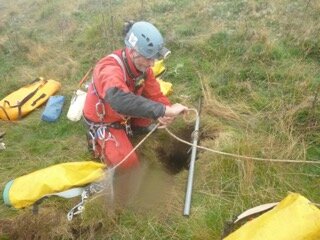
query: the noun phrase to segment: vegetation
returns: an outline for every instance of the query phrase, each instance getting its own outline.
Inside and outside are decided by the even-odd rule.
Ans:
[[[39,76],[59,80],[62,84],[62,89],[58,94],[66,96],[66,102],[61,116],[58,122],[50,124],[40,120],[43,107],[17,122],[0,122],[0,131],[6,130],[5,142],[8,149],[0,151],[0,190],[10,180],[38,169],[64,162],[90,160],[91,156],[86,149],[85,130],[81,122],[71,122],[66,118],[69,102],[79,80],[98,59],[115,49],[123,46],[122,26],[125,20],[147,20],[153,22],[162,31],[173,54],[166,62],[167,71],[163,78],[173,83],[174,93],[170,99],[195,107],[202,95],[200,144],[212,149],[241,155],[265,158],[307,160],[320,161],[320,109],[319,105],[320,77],[320,2],[313,0],[256,1],[252,0],[204,0],[200,1],[180,0],[146,1],[110,0],[106,1],[72,0],[68,1],[56,0],[0,1],[0,99]],[[77,203],[78,199],[66,200],[51,198],[43,202],[37,215],[33,215],[30,209],[16,210],[0,205],[0,239],[220,239],[226,223],[246,209],[263,203],[279,201],[290,192],[298,192],[314,202],[320,202],[320,196],[318,191],[320,170],[319,165],[261,162],[230,157],[199,150],[196,167],[191,217],[183,218],[182,213],[187,174],[185,170],[173,175],[160,170],[159,159],[173,161],[185,156],[188,146],[181,146],[164,131],[159,130],[138,150],[142,161],[147,165],[142,186],[145,191],[130,206],[118,209],[106,208],[104,197],[97,197],[88,203],[84,213],[71,222],[66,221],[66,212]],[[194,124],[181,119],[169,129],[188,140]],[[152,201],[143,198],[146,192],[152,192]]]

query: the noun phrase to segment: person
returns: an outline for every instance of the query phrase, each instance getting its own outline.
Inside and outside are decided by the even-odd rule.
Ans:
[[[130,137],[134,128],[146,129],[151,126],[153,120],[157,120],[162,126],[166,126],[173,122],[176,116],[186,111],[187,107],[179,103],[171,104],[168,98],[161,93],[159,84],[156,80],[151,68],[157,59],[164,59],[171,53],[164,45],[164,40],[160,32],[153,24],[144,21],[140,21],[131,24],[125,36],[125,47],[115,51],[99,60],[93,70],[93,74],[92,83],[89,85],[83,111],[83,116],[89,130],[87,135],[95,156],[100,158],[109,166],[114,166],[118,164],[130,153],[133,148]],[[134,152],[117,168],[124,169],[134,168],[139,166],[138,155]]]

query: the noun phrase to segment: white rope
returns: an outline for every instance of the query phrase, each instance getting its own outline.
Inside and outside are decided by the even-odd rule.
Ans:
[[[251,160],[268,162],[281,163],[292,163],[311,164],[320,164],[320,160],[313,161],[307,160],[282,159],[262,158],[229,153],[212,149],[204,146],[196,145],[197,148],[218,154],[227,156],[235,158],[239,158],[247,160]],[[137,145],[122,159],[119,163],[112,167],[112,169],[115,169],[126,161],[129,157],[153,132],[159,127],[160,123],[158,123]],[[195,146],[193,144],[182,139],[178,137],[174,134],[166,127],[164,129],[174,138],[179,141],[188,145],[193,146]],[[198,111],[195,109],[191,108],[187,110],[195,112],[197,118],[198,117],[199,117]],[[194,132],[193,134],[199,134],[195,132]]]
[[[127,160],[130,155],[147,139],[158,127],[161,124],[159,123],[158,123],[138,144],[122,159],[119,163],[112,167],[112,169],[115,169]]]
[[[254,157],[242,155],[234,154],[220,151],[205,147],[198,145],[196,145],[195,147],[218,154],[232,157],[236,158],[240,158],[248,160],[263,161],[267,162],[284,163],[295,163],[314,164],[320,164],[320,160],[313,161],[303,160],[283,159],[278,159],[264,158]],[[182,139],[178,137],[174,134],[167,128],[164,128],[172,137],[181,142],[191,146],[194,146],[193,144]],[[196,115],[196,117],[199,117],[198,111],[195,109],[188,109],[188,111],[194,111]],[[199,134],[198,132],[194,132],[193,134]]]
[[[217,154],[229,156],[237,158],[241,158],[243,159],[260,161],[273,162],[292,163],[303,163],[316,164],[320,164],[320,161],[312,161],[302,160],[282,159],[275,159],[265,158],[253,157],[235,154],[219,151],[205,147],[198,145],[197,145],[194,147],[212,152]],[[175,135],[167,128],[164,129],[173,137],[177,140],[191,146],[193,146],[193,144],[186,141],[180,138]]]

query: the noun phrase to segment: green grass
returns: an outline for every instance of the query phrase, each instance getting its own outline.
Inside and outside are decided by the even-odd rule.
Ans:
[[[92,159],[87,150],[84,124],[70,122],[66,117],[70,100],[79,80],[96,61],[114,49],[123,47],[122,26],[124,20],[135,19],[149,20],[159,27],[173,53],[166,62],[167,70],[163,78],[174,84],[174,93],[170,97],[173,102],[181,102],[191,107],[197,106],[199,97],[203,95],[200,144],[221,151],[243,155],[267,158],[320,160],[319,128],[320,44],[319,33],[320,7],[317,1],[235,1],[192,1],[188,0],[140,1],[92,1],[86,0],[58,1],[27,0],[16,3],[3,3],[0,8],[0,72],[0,99],[39,76],[58,80],[63,84],[59,94],[67,97],[60,119],[54,123],[46,123],[40,120],[43,107],[33,112],[22,120],[14,123],[0,121],[0,129],[7,133],[4,139],[7,149],[0,152],[0,190],[10,180],[38,169],[64,162],[88,160]],[[187,170],[173,176],[161,172],[156,153],[161,147],[174,152],[178,145],[164,132],[160,132],[148,140],[139,150],[142,162],[150,163],[144,183],[157,198],[157,204],[139,196],[135,203],[113,212],[105,206],[104,197],[98,197],[88,202],[84,214],[71,222],[66,221],[66,212],[77,203],[79,199],[65,200],[54,198],[47,199],[41,206],[39,215],[35,216],[30,213],[30,209],[15,210],[0,204],[0,239],[51,239],[219,239],[227,222],[246,209],[260,204],[282,200],[289,192],[298,192],[314,202],[320,202],[318,190],[320,169],[318,165],[259,163],[250,160],[246,161],[199,150],[196,167],[191,214],[189,218],[182,216],[187,175]],[[181,119],[170,128],[178,135],[186,137],[193,123],[186,123]]]

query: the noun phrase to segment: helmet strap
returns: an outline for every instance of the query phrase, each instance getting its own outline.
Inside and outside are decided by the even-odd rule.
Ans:
[[[139,76],[136,77],[131,70],[129,65],[128,60],[126,53],[125,49],[124,51],[123,49],[121,54],[122,54],[123,61],[127,72],[130,78],[134,79],[135,80],[140,78],[142,78],[140,77],[144,75],[143,71]]]

